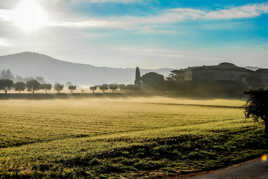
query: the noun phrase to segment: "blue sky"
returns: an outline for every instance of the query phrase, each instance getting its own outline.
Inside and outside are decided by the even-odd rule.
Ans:
[[[146,68],[170,67],[177,68],[199,65],[211,65],[226,61],[235,63],[244,66],[255,66],[268,67],[268,22],[268,2],[261,0],[243,0],[239,1],[223,0],[210,0],[206,1],[196,0],[57,0],[53,1],[41,0],[36,0],[34,5],[29,2],[34,0],[11,0],[7,2],[0,2],[0,55],[25,51],[33,51],[47,54],[64,60],[101,66],[122,67],[131,67],[140,66]],[[41,21],[40,28],[33,29],[25,28],[29,31],[23,31],[24,24],[20,24],[9,17],[12,12],[16,12],[18,4],[23,4],[23,8],[38,5],[47,17],[46,21]],[[42,15],[36,16],[42,19]],[[25,22],[29,25],[26,18]]]

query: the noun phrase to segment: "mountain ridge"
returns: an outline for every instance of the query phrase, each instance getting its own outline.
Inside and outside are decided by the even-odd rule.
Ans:
[[[65,83],[69,81],[75,84],[87,84],[92,85],[106,83],[133,83],[135,76],[135,68],[122,68],[100,67],[95,66],[87,64],[75,63],[57,59],[53,57],[44,54],[27,51],[23,52],[1,56],[0,57],[0,70],[6,69],[10,69],[14,74],[19,75],[25,77],[32,77],[41,76],[45,78],[48,82],[56,82]],[[155,72],[162,74],[166,76],[174,69],[164,68],[158,69],[141,69],[142,73]]]

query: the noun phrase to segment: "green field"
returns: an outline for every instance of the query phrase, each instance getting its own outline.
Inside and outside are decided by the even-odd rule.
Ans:
[[[246,120],[241,106],[246,102],[237,100],[202,100],[174,99],[161,97],[141,98],[102,98],[38,100],[0,100],[0,175],[4,177],[10,176],[61,177],[93,177],[117,177],[122,176],[129,177],[163,176],[189,173],[219,168],[246,160],[260,155],[268,151],[268,142],[265,138],[262,124],[256,123],[251,120]]]

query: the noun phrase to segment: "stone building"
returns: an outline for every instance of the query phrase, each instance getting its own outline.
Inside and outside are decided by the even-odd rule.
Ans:
[[[252,82],[256,82],[261,86],[268,86],[268,69],[260,69],[256,71],[254,71],[234,65],[234,64],[225,62],[215,66],[206,66],[194,67],[190,67],[186,69],[176,70],[172,71],[173,75],[173,77],[177,81],[183,81],[204,82],[210,82],[227,81],[243,83],[244,84],[250,86]]]

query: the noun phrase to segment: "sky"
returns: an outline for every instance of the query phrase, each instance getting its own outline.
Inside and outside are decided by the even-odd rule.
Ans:
[[[249,66],[268,67],[268,1],[258,0],[168,0],[7,0],[0,0],[0,55],[4,55],[26,51],[31,51],[45,54],[63,60],[78,63],[90,64],[96,66],[119,67],[125,68],[139,66],[143,68],[184,68],[189,66],[208,65],[213,65],[223,62],[230,62],[242,66]]]

